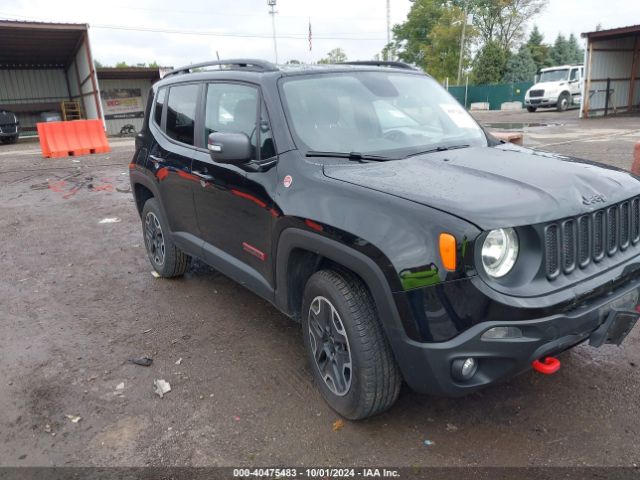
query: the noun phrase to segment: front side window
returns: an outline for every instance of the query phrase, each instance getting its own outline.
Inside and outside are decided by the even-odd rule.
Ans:
[[[216,132],[222,132],[245,133],[250,139],[255,150],[257,146],[257,132],[258,90],[251,86],[236,84],[212,83],[207,86],[205,116],[204,128],[205,138],[208,138],[209,134]]]
[[[571,70],[570,79],[570,81],[575,81],[579,79],[579,73],[578,75],[579,70],[576,68]]]
[[[166,134],[171,138],[188,145],[194,145],[194,134],[196,111],[196,107],[198,98],[199,86],[195,84],[181,85],[171,87],[169,91],[169,96],[167,104],[166,129]]]
[[[288,123],[297,141],[309,150],[328,152],[356,152],[369,154],[408,155],[440,146],[466,145],[473,146],[486,145],[486,138],[482,130],[464,108],[435,81],[428,76],[395,72],[361,72],[356,72],[297,76],[285,79],[281,87]]]

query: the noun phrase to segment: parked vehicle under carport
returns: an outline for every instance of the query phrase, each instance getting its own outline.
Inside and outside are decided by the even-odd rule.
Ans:
[[[14,143],[18,140],[19,136],[19,122],[16,115],[12,112],[5,110],[0,110],[0,141],[5,144],[10,144]]]

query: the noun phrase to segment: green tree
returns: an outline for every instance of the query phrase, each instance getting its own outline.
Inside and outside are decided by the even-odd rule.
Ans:
[[[115,64],[115,68],[127,68],[130,66],[124,61],[120,61]]]
[[[535,24],[526,43],[536,65],[537,70],[551,65],[550,60],[550,48],[547,44],[543,43],[544,38]]]
[[[323,64],[332,64],[346,62],[347,60],[347,56],[345,52],[340,48],[334,48],[326,54],[328,55],[317,62]]]
[[[429,43],[428,37],[432,30],[440,21],[447,7],[447,0],[415,0],[412,5],[407,17],[406,21],[393,27],[394,41],[393,48],[396,49],[398,58],[405,62],[425,67],[424,58],[424,46]]]
[[[481,49],[475,59],[472,74],[472,81],[476,84],[487,84],[498,83],[503,79],[509,54],[509,52],[505,49],[496,41],[488,41]]]
[[[570,64],[572,59],[572,52],[569,44],[566,38],[562,34],[558,34],[558,35],[551,49],[550,54],[550,59],[553,66],[563,65],[566,64]]]
[[[446,0],[416,0],[413,4],[406,21],[394,27],[394,42],[386,47],[381,56],[385,59],[385,53],[408,63],[416,64],[442,82],[446,78],[455,79],[457,76],[462,28],[466,20],[463,10],[458,6]],[[470,50],[476,36],[475,28],[467,25],[465,33],[466,37],[463,53],[463,69],[470,65],[471,55]]]
[[[548,0],[456,0],[457,5],[467,3],[474,18],[474,25],[477,29],[482,40],[482,45],[494,40],[503,50],[511,50],[523,40],[527,22],[541,12],[545,7]]]
[[[506,64],[506,69],[503,78],[503,82],[510,83],[525,82],[532,81],[538,69],[533,57],[527,45],[522,45],[517,54],[510,56]]]
[[[160,68],[160,66],[157,61],[153,60],[155,61],[150,62],[148,65],[149,68]]]
[[[286,62],[286,64],[295,65],[301,64],[301,62],[299,60],[295,59],[291,59]]]
[[[95,68],[104,68],[104,66],[99,60],[95,59],[94,58],[94,62]]]
[[[581,48],[577,39],[573,33],[571,33],[567,41],[569,53],[569,64],[582,64],[584,59],[584,50]]]

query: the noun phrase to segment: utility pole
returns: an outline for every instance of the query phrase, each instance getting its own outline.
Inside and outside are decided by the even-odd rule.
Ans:
[[[386,44],[387,48],[391,42],[391,37],[390,32],[391,28],[390,9],[390,0],[386,0],[386,13],[387,31],[386,29],[387,37],[387,46]],[[388,47],[386,53],[385,51],[385,56],[384,61],[393,60],[393,59],[388,58],[389,54],[388,51]]]
[[[267,0],[270,10],[269,14],[271,15],[272,21],[272,27],[273,43],[275,59],[276,64],[278,63],[278,59],[277,42],[276,35],[275,16],[277,12],[275,9],[276,3],[277,0]]]
[[[457,85],[460,85],[461,78],[462,72],[462,67],[464,51],[465,34],[467,21],[468,10],[468,0],[464,1],[463,15],[464,15],[462,28],[461,39],[460,51],[459,60],[457,80]]]

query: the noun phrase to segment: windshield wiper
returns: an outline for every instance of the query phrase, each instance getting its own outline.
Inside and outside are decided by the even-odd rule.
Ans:
[[[395,158],[376,155],[365,154],[358,152],[341,152],[319,151],[313,151],[311,150],[306,152],[306,157],[323,157],[344,158],[353,161],[363,162],[364,161],[372,161],[381,162],[391,160]]]
[[[423,151],[416,152],[408,155],[404,158],[407,158],[419,155],[445,151],[466,148],[470,146],[466,144],[460,144],[462,145],[442,146],[438,146],[434,148]]]

